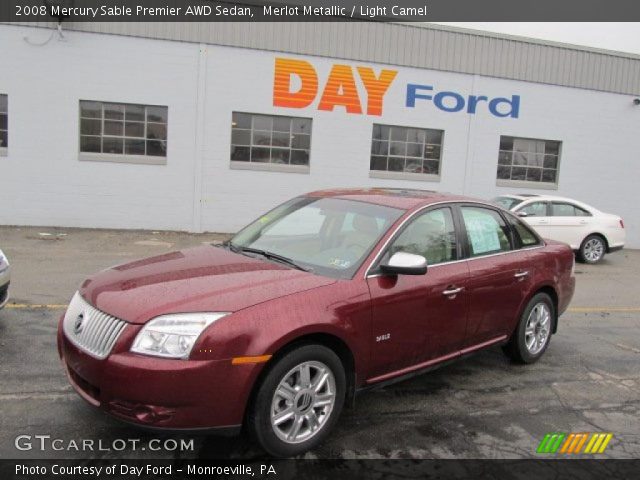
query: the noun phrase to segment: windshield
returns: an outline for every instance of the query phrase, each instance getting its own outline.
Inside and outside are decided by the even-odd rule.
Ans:
[[[274,209],[243,229],[227,243],[229,247],[241,253],[252,255],[263,253],[265,257],[275,261],[290,260],[292,265],[320,274],[336,278],[351,278],[384,233],[404,212],[399,209],[355,201],[331,198],[298,197]]]
[[[523,200],[518,199],[510,197],[500,196],[493,199],[491,202],[507,210],[510,210],[517,205],[523,202]]]

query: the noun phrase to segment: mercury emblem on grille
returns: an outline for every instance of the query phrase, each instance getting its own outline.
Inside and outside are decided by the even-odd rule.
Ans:
[[[83,328],[84,317],[84,313],[80,313],[76,319],[75,323],[74,324],[74,332],[77,336],[78,335],[82,332]]]

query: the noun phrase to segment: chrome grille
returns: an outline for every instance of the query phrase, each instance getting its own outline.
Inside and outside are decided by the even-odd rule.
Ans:
[[[95,308],[88,303],[76,292],[66,312],[63,325],[64,334],[70,342],[87,353],[99,359],[104,359],[109,355],[116,341],[127,323],[117,318],[107,314]]]

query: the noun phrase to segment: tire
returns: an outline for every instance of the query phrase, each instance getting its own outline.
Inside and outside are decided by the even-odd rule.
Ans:
[[[530,364],[534,363],[540,359],[548,347],[551,337],[551,333],[555,316],[555,308],[552,300],[548,294],[542,292],[535,295],[529,302],[523,312],[517,327],[510,339],[503,349],[510,358],[517,363],[526,364]]]
[[[308,451],[323,441],[335,424],[340,414],[344,403],[346,388],[345,370],[339,358],[332,350],[320,345],[305,345],[289,352],[274,364],[260,383],[253,403],[249,413],[247,426],[253,437],[266,452],[275,457],[291,457]]]
[[[582,262],[589,264],[595,264],[601,261],[605,254],[606,250],[606,244],[604,239],[599,235],[588,235],[583,241],[579,250],[579,257]]]

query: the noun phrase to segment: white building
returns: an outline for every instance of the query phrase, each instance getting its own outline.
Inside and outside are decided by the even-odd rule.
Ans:
[[[640,105],[640,56],[440,27],[368,23],[188,24],[65,24],[62,39],[48,24],[0,25],[0,224],[232,232],[285,199],[315,189],[349,186],[387,186],[429,189],[489,198],[501,193],[553,193],[576,198],[625,218],[628,247],[640,248]]]

